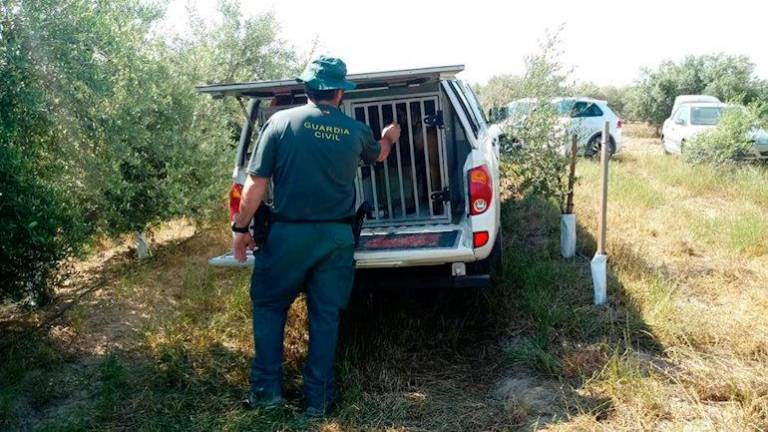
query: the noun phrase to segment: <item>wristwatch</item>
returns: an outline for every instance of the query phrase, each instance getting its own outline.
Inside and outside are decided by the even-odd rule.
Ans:
[[[236,226],[236,222],[234,221],[233,220],[231,227],[232,232],[239,233],[249,233],[249,226],[247,225],[243,227],[240,227]]]

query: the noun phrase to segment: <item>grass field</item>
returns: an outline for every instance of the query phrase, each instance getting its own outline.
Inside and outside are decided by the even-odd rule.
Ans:
[[[338,366],[343,402],[330,419],[310,423],[301,416],[300,367],[306,353],[305,306],[301,299],[292,308],[286,336],[286,383],[290,405],[274,411],[243,411],[239,402],[245,393],[252,346],[247,272],[207,267],[206,259],[227,249],[229,236],[225,225],[194,228],[181,220],[158,229],[156,256],[143,264],[134,264],[125,245],[104,244],[86,261],[75,264],[80,272],[62,290],[60,303],[33,315],[4,308],[0,346],[0,429],[55,431],[97,430],[418,431],[599,430],[768,431],[768,170],[765,166],[726,170],[687,165],[677,158],[663,156],[658,141],[633,128],[625,150],[611,164],[609,215],[609,303],[601,308],[592,305],[589,259],[594,254],[599,177],[596,163],[582,159],[575,199],[579,230],[578,257],[569,261],[559,258],[559,217],[553,204],[507,193],[503,213],[506,265],[493,288],[481,292],[432,290],[358,295],[343,318]]]

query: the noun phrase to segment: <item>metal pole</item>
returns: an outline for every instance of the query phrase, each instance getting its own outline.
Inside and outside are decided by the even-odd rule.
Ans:
[[[411,180],[414,195],[416,218],[420,217],[420,212],[419,197],[417,187],[417,179],[415,163],[415,157],[414,136],[412,127],[411,102],[407,102],[406,104],[407,127],[408,131],[410,155],[412,182]]]
[[[404,219],[406,216],[406,207],[404,193],[404,186],[402,169],[402,164],[399,141],[395,147],[397,164],[398,170],[399,186],[401,206],[402,216]],[[401,123],[398,118],[396,106],[393,102],[392,106],[393,122],[397,123]]]
[[[430,216],[434,216],[434,208],[431,201],[432,188],[431,181],[431,174],[430,170],[431,166],[430,161],[430,156],[428,148],[429,144],[427,131],[425,126],[424,119],[426,117],[424,100],[420,101],[421,123],[423,147],[425,162],[425,169],[427,189],[427,202],[430,212]]]
[[[389,169],[388,168],[389,163],[388,158],[383,161],[385,178],[385,186],[387,203],[388,215],[388,219],[393,219],[392,211],[392,207],[390,185]],[[379,120],[379,125],[382,133],[384,129],[383,118],[383,105],[379,105],[375,107],[377,108]]]
[[[601,194],[598,237],[598,254],[603,255],[607,254],[606,253],[607,210],[608,190],[608,177],[609,149],[609,122],[606,120],[604,127],[602,138],[601,151],[601,172],[602,176],[601,189]]]
[[[571,158],[569,171],[568,184],[568,190],[566,199],[565,214],[573,214],[573,202],[575,179],[575,172],[577,152],[577,146],[578,138],[575,133],[572,137],[571,154]]]
[[[374,161],[369,167],[371,175],[370,177],[372,185],[373,197],[374,202],[374,206],[373,219],[379,219],[379,212],[377,186],[376,176],[375,171],[375,167],[377,162]],[[370,127],[370,122],[369,118],[368,107],[364,106],[365,123]]]
[[[445,161],[444,150],[443,151],[444,140],[441,139],[441,132],[438,127],[436,131],[437,144],[440,169],[440,188],[437,190],[444,190],[447,184],[446,177],[447,165]],[[439,111],[438,100],[436,99],[434,100],[435,106],[435,110],[434,114]],[[447,213],[446,212],[446,207],[444,202],[443,205],[443,214]]]

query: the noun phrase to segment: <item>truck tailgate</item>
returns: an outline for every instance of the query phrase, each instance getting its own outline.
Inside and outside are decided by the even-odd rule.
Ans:
[[[408,232],[376,232],[372,231],[364,232],[361,236],[359,244],[355,252],[355,259],[359,268],[406,267],[411,266],[441,264],[452,262],[469,262],[475,260],[472,248],[467,245],[462,244],[462,231],[455,229],[416,232],[412,227]],[[230,267],[253,267],[253,254],[249,250],[246,262],[241,263],[234,259],[233,255],[230,251],[222,255],[211,258],[208,263],[213,266]]]

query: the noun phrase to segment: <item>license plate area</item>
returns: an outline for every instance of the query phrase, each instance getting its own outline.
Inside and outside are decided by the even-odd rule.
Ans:
[[[383,251],[392,250],[415,249],[455,248],[459,238],[460,231],[444,231],[442,232],[417,233],[377,234],[365,234],[361,236],[357,249],[359,251]]]

